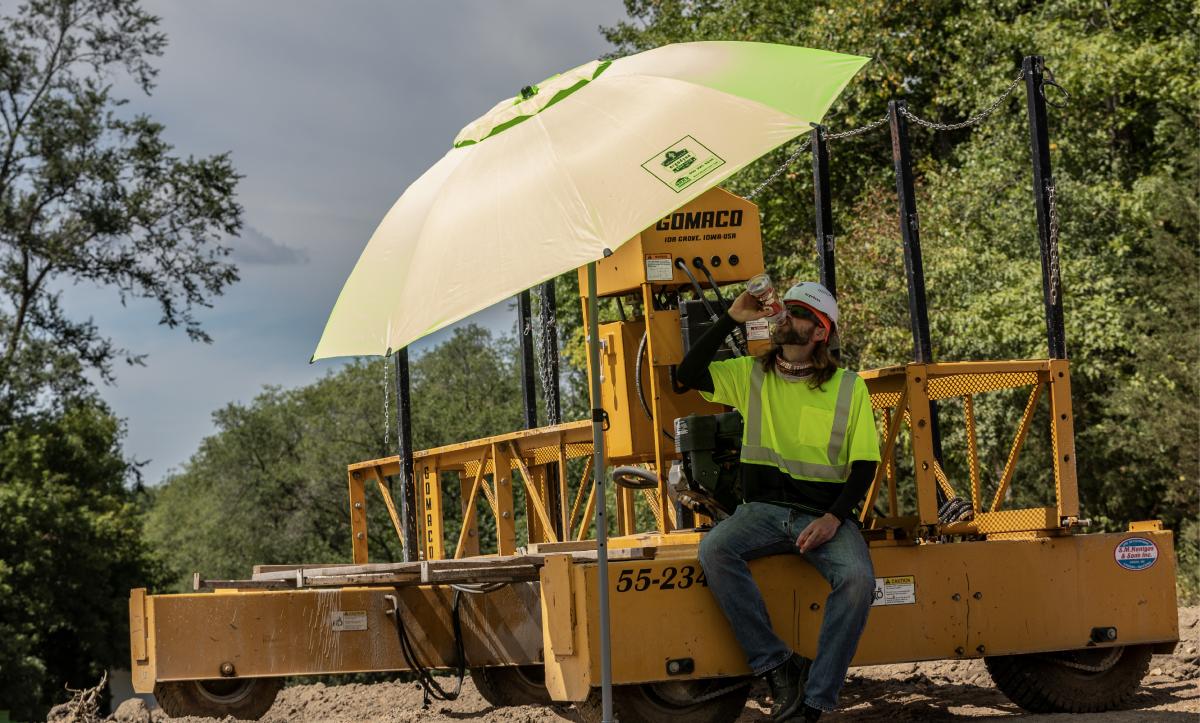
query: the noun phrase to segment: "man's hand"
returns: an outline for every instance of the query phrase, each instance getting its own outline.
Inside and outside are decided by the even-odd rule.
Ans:
[[[821,546],[835,535],[841,523],[840,519],[831,513],[827,513],[813,521],[800,533],[796,540],[796,544],[802,554]]]
[[[762,308],[757,298],[747,292],[743,292],[733,302],[728,310],[730,317],[739,324],[743,324],[749,321],[766,318],[772,314],[771,310]]]

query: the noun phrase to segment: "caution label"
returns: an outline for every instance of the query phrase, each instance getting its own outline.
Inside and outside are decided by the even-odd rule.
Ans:
[[[768,319],[748,320],[745,325],[746,335],[747,340],[761,340],[770,338],[770,331]]]
[[[916,604],[915,587],[915,576],[896,576],[892,577],[875,578],[875,588],[872,606]]]
[[[668,282],[673,280],[674,272],[673,260],[671,254],[650,254],[645,256],[645,277],[647,281],[664,281]]]
[[[337,611],[332,614],[331,623],[331,628],[334,632],[357,631],[363,631],[367,630],[367,615],[366,611]]]

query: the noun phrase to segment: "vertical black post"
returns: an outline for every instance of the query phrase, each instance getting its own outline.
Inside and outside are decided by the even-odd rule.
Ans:
[[[911,150],[908,136],[907,119],[899,112],[906,107],[905,101],[889,101],[889,111],[893,157],[900,218],[900,229],[903,243],[905,268],[908,286],[910,321],[914,343],[913,359],[918,362],[932,362],[932,357],[918,217],[912,173]]]
[[[542,373],[544,381],[543,390],[546,407],[547,425],[561,424],[561,404],[559,384],[559,359],[556,315],[557,311],[555,283],[552,279],[541,284],[539,314],[543,335]]]
[[[537,427],[537,414],[533,338],[531,322],[531,300],[529,290],[524,290],[518,296],[519,335],[520,337],[522,394],[524,406],[525,429],[531,429]]]
[[[557,326],[557,309],[555,283],[554,278],[542,283],[540,288],[539,311],[539,321],[542,331],[541,377],[547,425],[556,425],[562,422],[560,389]],[[558,481],[560,472],[557,461],[546,465],[546,474],[549,508],[560,511],[565,503],[561,498]],[[554,530],[560,539],[565,539],[569,532],[563,529],[563,513],[551,515]]]
[[[1051,168],[1043,80],[1044,62],[1042,56],[1026,56],[1022,62],[1027,94],[1027,106],[1033,174],[1033,188],[1042,265],[1044,308],[1047,327],[1048,352],[1050,358],[1066,359],[1065,337],[1058,249],[1057,223],[1052,217],[1054,210],[1054,183]]]
[[[835,263],[835,237],[832,218],[831,197],[829,181],[829,162],[827,141],[822,126],[813,123],[812,140],[812,161],[814,186],[815,234],[819,266],[820,283],[837,298]]]
[[[396,406],[398,441],[398,453],[400,460],[400,472],[399,476],[400,490],[400,519],[404,546],[403,555],[405,563],[420,560],[417,536],[416,517],[416,488],[412,458],[411,403],[408,347],[395,353],[396,379]]]
[[[919,218],[916,203],[912,172],[911,149],[908,134],[907,120],[900,111],[906,107],[906,101],[889,101],[889,113],[894,167],[899,208],[900,224],[908,289],[910,317],[914,346],[914,360],[923,363],[933,362],[932,356],[920,236]],[[930,401],[931,432],[935,457],[939,460],[943,459],[937,403]],[[943,499],[939,488],[939,507]]]

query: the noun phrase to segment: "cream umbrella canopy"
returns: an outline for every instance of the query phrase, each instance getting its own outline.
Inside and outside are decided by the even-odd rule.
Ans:
[[[599,369],[595,261],[670,211],[680,207],[763,154],[807,131],[825,112],[866,58],[788,46],[731,42],[707,42],[667,46],[610,62],[592,62],[523,90],[520,98],[503,101],[460,132],[451,151],[406,190],[377,228],[341,292],[313,358],[387,353],[551,277],[588,265],[588,350],[592,369]],[[599,585],[602,721],[613,721],[608,585]],[[605,500],[602,410],[592,409],[595,497]],[[606,504],[596,504],[597,565],[600,579],[612,580],[608,573]],[[594,407],[600,398],[599,376],[589,378]]]
[[[524,89],[518,98],[505,100],[461,131],[451,150],[406,190],[377,227],[338,297],[312,359],[385,354],[530,287],[598,259],[669,212],[681,206],[771,150],[810,130],[868,58],[798,47],[745,42],[702,42],[670,45],[612,61],[594,61]]]

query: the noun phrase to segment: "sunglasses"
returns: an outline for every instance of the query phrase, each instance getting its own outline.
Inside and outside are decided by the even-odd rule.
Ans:
[[[811,321],[815,323],[819,323],[819,320],[815,314],[807,307],[800,305],[789,305],[787,308],[789,315],[793,318]]]

